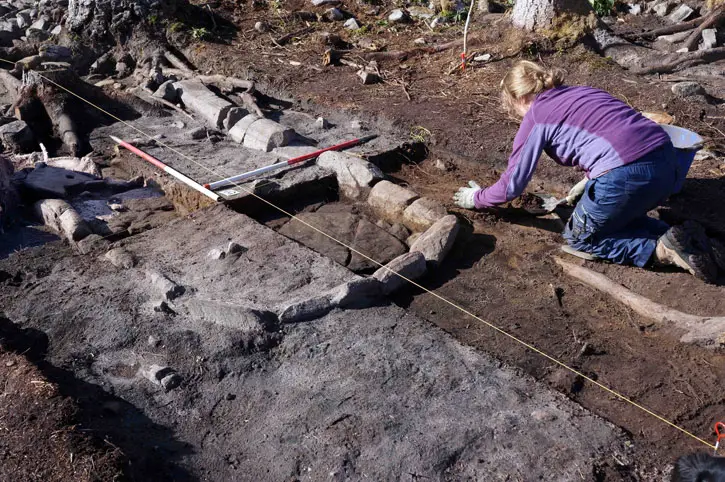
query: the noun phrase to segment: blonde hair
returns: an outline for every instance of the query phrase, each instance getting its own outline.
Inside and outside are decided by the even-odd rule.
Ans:
[[[527,96],[538,94],[546,90],[560,86],[563,82],[563,75],[561,71],[557,70],[547,70],[538,64],[528,61],[520,61],[514,65],[502,80],[500,85],[502,92],[502,102],[505,109],[510,113],[515,111],[514,104],[520,99]]]

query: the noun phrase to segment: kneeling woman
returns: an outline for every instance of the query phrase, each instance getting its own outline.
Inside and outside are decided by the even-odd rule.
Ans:
[[[682,176],[670,138],[662,128],[608,93],[593,88],[564,86],[558,74],[544,69],[535,63],[523,61],[515,65],[502,81],[502,99],[507,110],[523,119],[514,141],[514,148],[507,169],[496,183],[484,190],[471,181],[470,186],[459,189],[454,198],[458,205],[467,209],[492,207],[512,200],[521,195],[532,177],[543,150],[558,164],[585,170],[588,179],[563,235],[569,245],[575,249],[618,264],[631,264],[642,267],[654,262],[679,266],[705,281],[712,282],[718,273],[710,252],[696,241],[700,234],[681,227],[671,227],[646,215],[673,193],[677,180]]]

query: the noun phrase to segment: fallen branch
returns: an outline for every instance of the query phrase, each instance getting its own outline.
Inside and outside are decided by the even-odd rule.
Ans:
[[[704,19],[704,20],[692,33],[683,46],[685,48],[689,51],[691,51],[697,47],[703,30],[718,25],[725,17],[725,6],[720,6]]]
[[[640,68],[631,68],[632,72],[640,75],[659,73],[670,73],[681,67],[689,67],[700,64],[720,60],[725,58],[725,47],[720,47],[711,49],[684,53],[668,55],[656,63],[652,63]]]
[[[192,75],[195,73],[193,68],[192,70],[183,60],[168,50],[164,50],[163,55],[166,59],[173,67],[182,71],[187,75]]]
[[[239,94],[239,96],[243,102],[244,106],[250,111],[255,113],[258,117],[264,117],[264,114],[258,106],[254,97],[251,93],[247,92]]]
[[[638,37],[643,38],[649,38],[664,35],[672,34],[686,31],[699,26],[703,22],[705,21],[705,17],[701,17],[689,21],[669,26],[656,29],[639,34]]]
[[[652,320],[658,323],[673,325],[677,328],[687,331],[679,340],[686,343],[697,343],[705,345],[719,344],[721,338],[725,332],[725,317],[710,317],[687,314],[667,307],[635,293],[627,288],[613,281],[604,275],[579,265],[573,264],[555,256],[554,261],[560,266],[566,274],[608,295],[627,306],[641,316]]]
[[[277,39],[272,38],[273,43],[278,46],[282,46],[286,44],[291,40],[296,37],[307,34],[311,32],[316,28],[313,27],[308,27],[285,35]]]

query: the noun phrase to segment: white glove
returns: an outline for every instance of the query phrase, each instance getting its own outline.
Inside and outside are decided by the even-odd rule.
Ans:
[[[462,187],[454,194],[453,199],[457,205],[463,208],[468,209],[474,209],[475,205],[474,200],[476,193],[482,189],[475,181],[469,181],[469,187]]]
[[[566,198],[565,198],[568,205],[574,205],[583,194],[587,183],[589,180],[585,177],[570,190]]]

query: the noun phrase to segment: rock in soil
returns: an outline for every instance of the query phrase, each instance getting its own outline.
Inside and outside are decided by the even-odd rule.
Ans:
[[[104,258],[116,267],[122,269],[129,269],[135,266],[136,262],[135,256],[124,248],[115,248],[108,251],[104,256]]]
[[[243,144],[247,148],[269,152],[278,147],[287,146],[296,136],[294,130],[269,119],[259,119],[251,124],[246,130],[243,136]]]
[[[352,246],[356,250],[368,256],[379,263],[384,264],[407,251],[406,246],[398,239],[383,229],[365,219],[361,219],[358,224]],[[377,269],[378,264],[374,263],[366,258],[352,251],[350,260],[347,267],[353,271],[358,272],[370,269]]]
[[[142,375],[151,382],[164,388],[164,390],[169,391],[180,386],[182,379],[173,369],[165,366],[153,365],[142,371]]]
[[[388,295],[409,283],[407,280],[402,278],[398,274],[402,275],[403,277],[413,281],[421,277],[426,273],[427,265],[425,258],[422,253],[416,251],[404,254],[394,259],[384,267],[377,270],[372,276],[381,282],[383,293]]]
[[[34,150],[36,146],[35,138],[32,131],[24,121],[18,120],[4,125],[0,127],[0,140],[5,150],[9,152],[19,153],[28,152]]]
[[[177,284],[158,271],[150,269],[146,271],[146,278],[150,283],[152,288],[167,301],[171,301],[184,294],[185,290],[183,286]]]
[[[334,172],[342,195],[348,198],[356,200],[360,199],[364,200],[370,192],[370,188],[376,182],[383,179],[384,175],[378,167],[366,161],[354,156],[340,152],[328,151],[319,156],[317,163],[319,166]]]
[[[700,95],[704,95],[705,91],[703,87],[697,82],[682,82],[674,84],[671,88],[672,92],[678,97],[685,98]]]
[[[427,198],[422,198],[415,201],[409,206],[405,210],[403,214],[403,221],[404,225],[413,231],[424,231],[433,225],[437,221],[448,214],[447,210],[437,201]]]
[[[418,251],[423,254],[427,262],[435,265],[442,262],[452,247],[454,243],[460,227],[456,215],[447,215],[435,223],[426,231],[420,235],[410,247],[410,251]]]
[[[406,188],[396,185],[389,181],[383,180],[376,184],[371,191],[367,202],[380,217],[392,223],[402,221],[404,210],[414,201],[419,198],[418,194]]]

